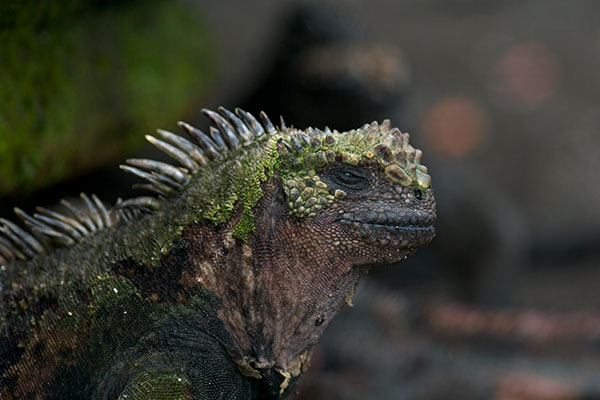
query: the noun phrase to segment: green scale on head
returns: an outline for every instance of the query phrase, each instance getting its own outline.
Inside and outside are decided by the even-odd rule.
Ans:
[[[279,147],[283,167],[280,171],[285,191],[288,198],[291,212],[300,217],[314,216],[319,210],[338,199],[345,199],[346,193],[342,190],[331,190],[319,177],[317,171],[337,162],[358,165],[361,160],[376,160],[385,171],[386,177],[395,183],[404,186],[415,184],[424,189],[430,188],[431,179],[425,166],[420,164],[422,152],[413,148],[409,143],[409,135],[396,128],[390,128],[390,120],[385,120],[380,126],[376,121],[365,125],[359,129],[343,132],[310,128],[305,131],[285,129],[286,136],[282,138]]]

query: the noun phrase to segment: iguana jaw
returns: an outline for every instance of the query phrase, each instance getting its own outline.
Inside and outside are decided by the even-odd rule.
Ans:
[[[339,218],[338,222],[354,233],[364,241],[396,249],[420,247],[430,242],[436,233],[433,224],[434,218],[430,215],[418,211],[401,209],[399,213],[394,213],[395,204],[379,204],[368,206],[356,211],[342,214]]]

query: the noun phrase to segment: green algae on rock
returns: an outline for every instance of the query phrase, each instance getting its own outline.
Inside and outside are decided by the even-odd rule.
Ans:
[[[1,2],[0,8],[0,195],[27,192],[76,175],[109,162],[115,162],[142,143],[139,133],[186,115],[201,101],[213,74],[212,50],[200,16],[183,1],[122,2],[105,5],[95,2],[76,1],[56,2],[27,0]]]

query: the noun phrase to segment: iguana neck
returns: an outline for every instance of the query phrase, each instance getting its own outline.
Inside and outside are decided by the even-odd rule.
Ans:
[[[203,284],[220,298],[221,307],[217,314],[246,357],[242,360],[236,360],[246,374],[255,375],[263,369],[275,369],[285,376],[293,377],[298,375],[306,365],[311,350],[332,318],[343,305],[347,296],[352,294],[359,278],[359,274],[349,261],[326,250],[331,247],[323,244],[330,240],[315,230],[313,241],[306,242],[306,230],[311,228],[305,221],[289,217],[282,189],[276,176],[263,185],[264,196],[254,210],[256,230],[247,243],[231,238],[231,232],[240,213],[241,204],[229,224],[218,227],[202,224],[192,224],[183,233],[187,241],[199,249],[190,259],[191,266],[187,279],[190,285]]]

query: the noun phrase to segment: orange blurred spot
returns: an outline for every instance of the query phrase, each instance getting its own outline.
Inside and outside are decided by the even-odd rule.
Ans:
[[[549,378],[542,377],[524,374],[514,374],[503,377],[498,383],[497,390],[493,400],[575,400],[579,397],[576,388],[566,383]]]
[[[558,58],[555,53],[539,43],[529,42],[513,46],[506,51],[494,66],[492,73],[492,89],[506,101],[511,102],[512,106],[531,107],[550,97],[559,89],[561,78],[562,68]]]
[[[444,156],[457,157],[463,157],[478,148],[487,136],[489,128],[489,120],[487,114],[477,102],[462,97],[449,97],[436,103],[429,108],[422,120],[421,133],[429,148]]]

